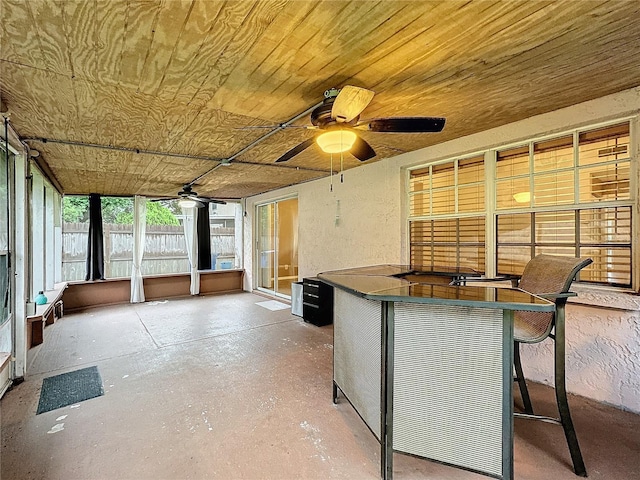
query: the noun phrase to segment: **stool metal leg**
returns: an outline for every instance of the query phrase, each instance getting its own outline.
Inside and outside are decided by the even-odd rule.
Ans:
[[[516,373],[516,377],[523,402],[524,408],[525,413],[533,415],[534,414],[533,409],[528,390],[522,368],[520,356],[520,342],[515,341],[514,344],[514,364]]]
[[[554,344],[555,362],[555,389],[557,404],[561,422],[569,448],[574,468],[575,475],[587,477],[587,473],[571,417],[566,393],[565,370],[565,311],[564,304],[558,306],[555,317],[555,340]]]

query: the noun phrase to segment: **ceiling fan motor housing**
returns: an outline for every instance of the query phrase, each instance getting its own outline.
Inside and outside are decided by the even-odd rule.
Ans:
[[[335,121],[331,116],[333,104],[335,97],[325,99],[322,105],[313,110],[310,116],[311,123],[316,126],[321,128]]]
[[[185,185],[182,190],[177,194],[182,197],[193,196],[197,196],[197,192],[193,191],[191,186],[189,185]]]
[[[339,122],[334,118],[332,116],[333,105],[336,97],[326,97],[321,105],[311,112],[310,117],[311,123],[318,128],[325,128],[333,125],[352,126],[356,124],[359,119],[359,115],[357,116],[349,122]]]

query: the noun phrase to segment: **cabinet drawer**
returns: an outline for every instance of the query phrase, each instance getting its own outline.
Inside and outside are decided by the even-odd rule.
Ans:
[[[303,304],[303,317],[305,322],[311,323],[315,325],[320,326],[331,324],[333,319],[332,312],[322,308],[313,305]]]
[[[319,326],[324,325],[331,324],[333,320],[333,288],[315,278],[305,278],[303,281],[303,317],[305,321]]]
[[[327,308],[332,309],[332,295],[329,299],[327,295],[308,293],[303,293],[303,303],[311,305],[322,308]]]

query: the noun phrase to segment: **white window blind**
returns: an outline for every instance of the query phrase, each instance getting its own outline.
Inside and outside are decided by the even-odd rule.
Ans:
[[[520,274],[529,259],[540,253],[572,256],[591,257],[594,263],[580,273],[580,281],[630,287],[632,280],[631,204],[630,187],[629,122],[564,136],[498,152],[496,168],[497,248],[497,272],[503,274]],[[514,213],[521,209],[528,213]]]
[[[483,272],[485,267],[485,218],[483,213],[485,201],[484,155],[471,158],[456,160],[411,171],[409,177],[410,201],[410,253],[412,265],[430,268],[449,266],[459,266],[472,268]]]
[[[410,218],[447,215],[459,213],[478,213],[484,211],[485,184],[484,179],[484,156],[479,156],[472,158],[452,161],[410,171],[409,181],[410,211]]]
[[[457,266],[471,268],[484,273],[485,259],[485,217],[467,217],[450,219],[414,221],[410,223],[411,249],[411,265],[416,266],[428,267],[432,269],[445,266]]]
[[[631,288],[634,278],[632,248],[633,214],[637,200],[633,193],[631,178],[632,166],[630,123],[626,121],[603,127],[579,130],[540,140],[535,140],[497,150],[495,154],[495,174],[493,180],[485,183],[486,166],[482,155],[416,168],[409,171],[409,193],[410,259],[413,264],[427,267],[450,266],[467,266],[483,272],[490,262],[498,274],[520,274],[529,260],[540,253],[593,258],[593,264],[581,271],[579,281]],[[485,242],[495,245],[495,258],[486,258]],[[485,195],[493,196],[489,211],[485,210]],[[491,191],[484,192],[489,184]]]

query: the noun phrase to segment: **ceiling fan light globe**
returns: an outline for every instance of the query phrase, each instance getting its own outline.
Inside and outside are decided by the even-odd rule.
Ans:
[[[319,135],[316,139],[316,141],[322,150],[327,153],[338,153],[350,150],[358,136],[354,132],[347,130],[332,130]]]
[[[197,202],[194,200],[186,198],[183,198],[178,201],[178,205],[182,208],[194,208],[197,206]]]

